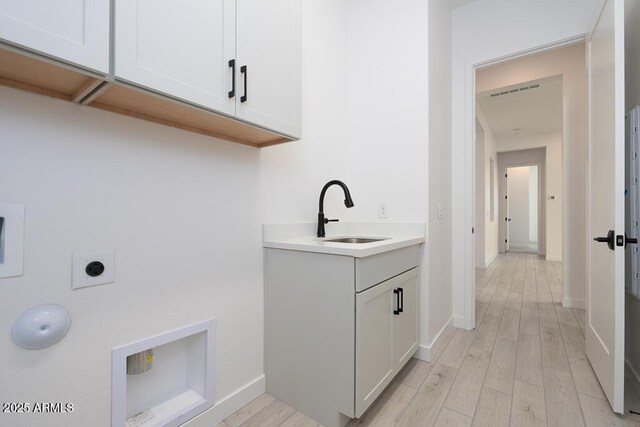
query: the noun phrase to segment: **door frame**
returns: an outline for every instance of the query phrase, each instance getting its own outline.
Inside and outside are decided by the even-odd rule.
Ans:
[[[504,151],[497,153],[498,167],[502,174],[503,179],[507,169],[522,166],[538,166],[538,255],[546,255],[547,249],[547,172],[547,147],[539,147],[537,148],[529,148],[525,150],[509,151]],[[500,202],[498,209],[499,219],[504,218],[506,213],[504,209],[504,196],[506,196],[504,183],[501,179],[498,189],[498,197]],[[543,158],[518,161],[504,158],[518,152],[528,152],[528,156],[533,157],[541,157]],[[498,252],[501,253],[505,252],[505,246],[503,241],[505,236],[500,227],[498,234]]]
[[[545,154],[545,162],[508,162],[504,163],[500,162],[500,154],[509,152],[498,152],[498,164],[503,174],[502,179],[503,184],[499,186],[498,191],[500,203],[499,208],[499,220],[508,216],[506,205],[508,204],[503,197],[507,195],[508,186],[506,182],[508,178],[503,176],[506,175],[509,168],[533,166],[538,166],[538,241],[537,254],[542,255],[546,254],[546,182],[546,147],[540,147],[532,150],[544,150]],[[499,232],[499,253],[505,253],[505,246],[502,240],[507,238],[506,233]],[[507,227],[504,227],[505,232]]]
[[[587,41],[587,33],[579,35],[494,58],[465,65],[466,80],[469,84],[465,91],[465,110],[470,113],[465,115],[465,130],[464,134],[465,168],[474,172],[465,176],[466,190],[464,196],[464,224],[454,223],[454,230],[461,225],[464,227],[464,253],[465,257],[463,293],[464,317],[454,322],[454,326],[470,330],[475,329],[475,303],[476,299],[475,258],[475,235],[472,231],[475,226],[476,200],[475,191],[475,164],[476,160],[475,145],[476,93],[476,71],[508,61],[580,43]],[[567,259],[567,248],[568,236],[567,197],[562,197],[563,243],[563,261]],[[565,135],[566,129],[563,129],[563,162],[563,174],[562,192],[566,195],[567,177],[567,147]],[[569,273],[566,262],[563,262],[563,276],[565,280],[569,277]]]

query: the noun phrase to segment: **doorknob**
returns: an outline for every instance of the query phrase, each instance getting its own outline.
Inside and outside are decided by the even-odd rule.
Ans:
[[[606,237],[597,237],[593,239],[594,241],[599,242],[606,242],[610,250],[615,250],[615,234],[614,230],[609,230]]]
[[[638,239],[636,238],[630,238],[626,236],[626,232],[625,235],[625,246],[626,248],[627,244],[636,244],[638,243]]]

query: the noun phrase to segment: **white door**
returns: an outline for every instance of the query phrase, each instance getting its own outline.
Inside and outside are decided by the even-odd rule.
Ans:
[[[589,98],[590,110],[589,201],[589,232],[591,238],[596,238],[600,241],[591,240],[588,249],[588,270],[586,352],[614,412],[623,413],[624,394],[624,316],[625,308],[624,291],[625,265],[624,234],[625,226],[624,181],[625,177],[624,116],[624,0],[606,0],[603,9],[589,41]]]
[[[27,1],[7,0],[0,0],[0,40],[30,50],[106,74],[109,72],[109,10],[110,0],[31,0]]]
[[[235,98],[230,96],[233,86],[234,63],[229,61],[235,60],[235,0],[115,0],[115,78],[122,80],[210,109],[230,115],[235,115]],[[234,68],[237,74],[237,60]]]
[[[401,310],[398,314],[394,316],[394,349],[396,370],[401,369],[404,365],[413,355],[417,349],[418,345],[418,269],[415,268],[397,277],[399,283],[394,286],[395,290],[394,293],[400,305]]]
[[[508,168],[505,171],[505,201],[504,199],[505,207],[505,217],[504,221],[505,233],[505,252],[508,252],[510,249],[510,225],[511,219],[510,215],[511,215],[509,208],[509,195]]]
[[[236,113],[238,118],[298,139],[301,135],[301,0],[237,0],[237,45],[239,72],[236,78],[239,95],[236,101]]]
[[[398,311],[397,303],[398,295],[394,286],[398,283],[392,279],[364,291],[356,295],[356,396],[355,403],[356,417],[360,417],[393,379],[395,365],[394,360],[393,342],[394,326],[394,312]]]

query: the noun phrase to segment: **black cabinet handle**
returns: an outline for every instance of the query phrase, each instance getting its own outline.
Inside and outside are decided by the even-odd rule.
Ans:
[[[398,289],[394,289],[393,292],[395,294],[396,298],[396,305],[397,309],[394,309],[394,315],[399,315],[401,311],[400,308],[400,292]]]
[[[240,71],[244,76],[244,93],[241,97],[241,102],[243,103],[247,101],[247,97],[248,93],[247,88],[247,67],[248,66],[245,65],[241,66]]]
[[[404,303],[403,292],[403,288],[398,288],[400,299],[400,304],[398,310],[401,314],[403,311]]]
[[[593,240],[597,242],[607,243],[608,246],[610,250],[615,250],[615,234],[614,230],[609,230],[607,236],[605,237],[595,237]]]
[[[228,92],[228,97],[231,98],[235,97],[236,71],[235,63],[235,59],[231,59],[228,64],[232,69],[232,87],[231,91]]]

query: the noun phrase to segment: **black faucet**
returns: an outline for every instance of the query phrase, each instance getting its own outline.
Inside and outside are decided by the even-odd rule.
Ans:
[[[345,197],[344,203],[347,208],[350,208],[354,206],[348,187],[341,181],[337,180],[332,180],[327,183],[323,188],[320,194],[319,203],[318,223],[317,232],[317,237],[325,237],[325,225],[329,222],[338,222],[338,219],[326,219],[324,215],[323,209],[324,197],[327,190],[330,186],[335,185],[339,185],[343,189]]]

